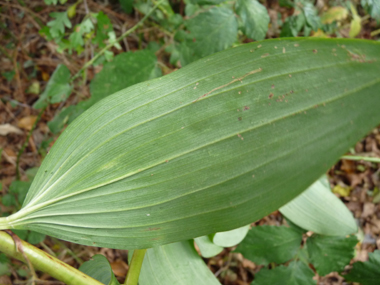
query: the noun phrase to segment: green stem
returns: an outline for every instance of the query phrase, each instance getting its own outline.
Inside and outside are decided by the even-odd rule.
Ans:
[[[164,0],[162,0],[157,3],[156,4],[139,22],[116,39],[116,42],[119,42],[133,32],[144,23],[144,22],[156,9],[160,4],[164,2]],[[71,82],[72,81],[78,77],[82,71],[86,69],[90,66],[102,55],[116,43],[112,42],[107,45],[102,49],[89,61],[71,78]]]
[[[96,280],[56,258],[24,241],[21,241],[21,248],[28,259],[35,269],[42,271],[59,280],[69,285],[102,285],[102,283]],[[16,246],[12,237],[8,234],[0,230],[0,251],[11,257],[19,260],[25,262],[25,260],[22,253],[16,250]]]
[[[26,139],[17,155],[16,164],[16,180],[20,180],[20,173],[19,168],[20,158],[29,142],[30,136],[31,138],[32,133],[40,120],[46,108],[45,106],[39,113],[33,125],[28,134]]]
[[[371,157],[359,156],[342,156],[341,159],[351,160],[358,161],[362,160],[365,161],[377,163],[380,163],[380,158]]]
[[[139,250],[134,250],[130,265],[125,281],[124,285],[137,285],[138,283],[140,273],[145,254],[147,250],[148,249],[141,249]]]
[[[370,35],[372,36],[370,37],[373,37],[379,34],[380,34],[380,29],[377,30],[373,31],[372,31]]]

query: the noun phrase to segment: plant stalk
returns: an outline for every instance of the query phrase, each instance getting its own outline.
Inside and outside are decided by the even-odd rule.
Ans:
[[[56,258],[24,241],[21,241],[20,248],[28,259],[34,268],[49,274],[51,276],[69,285],[103,285],[102,283],[76,269]],[[11,236],[4,231],[0,231],[0,251],[11,257],[19,260],[26,263],[26,261],[22,253],[16,249],[15,242]]]
[[[139,250],[134,250],[130,265],[125,281],[124,285],[137,285],[138,283],[140,273],[145,254],[147,250],[148,249],[141,249]]]
[[[377,163],[380,163],[380,158],[373,157],[357,156],[353,156],[349,155],[347,156],[342,156],[341,159],[351,160],[358,161],[362,160],[365,161]]]
[[[135,25],[120,36],[116,39],[116,42],[119,42],[133,32],[144,23],[144,22],[157,8],[160,4],[164,2],[164,0],[160,0],[162,1],[157,2],[151,10]],[[102,55],[116,43],[112,42],[107,45],[102,49],[78,71],[71,79],[71,81],[72,81],[78,77],[82,71],[86,69],[90,66]]]

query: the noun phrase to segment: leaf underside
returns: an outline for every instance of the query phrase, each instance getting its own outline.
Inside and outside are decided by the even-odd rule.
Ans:
[[[146,248],[240,227],[255,221],[284,205],[304,190],[319,177],[350,147],[380,122],[380,43],[368,41],[337,39],[304,39],[268,40],[244,45],[206,57],[169,75],[132,86],[106,98],[93,106],[72,123],[59,138],[43,162],[20,211],[7,219],[14,229],[29,229],[81,244],[114,248]]]

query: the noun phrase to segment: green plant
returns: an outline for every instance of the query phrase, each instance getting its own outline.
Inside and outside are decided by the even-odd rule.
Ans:
[[[290,284],[313,284],[314,271],[323,276],[333,270],[342,272],[352,257],[357,239],[350,235],[357,230],[355,222],[346,207],[331,192],[326,178],[317,179],[354,143],[379,122],[377,108],[379,101],[379,44],[364,41],[307,39],[277,39],[241,45],[245,41],[264,39],[268,29],[269,15],[260,1],[186,1],[186,18],[175,13],[168,1],[120,1],[124,10],[130,12],[132,7],[145,15],[137,24],[117,38],[110,20],[103,12],[93,13],[87,9],[86,14],[74,28],[71,18],[82,1],[78,1],[63,12],[51,13],[53,19],[39,32],[56,43],[61,53],[94,53],[74,76],[65,65],[59,65],[33,107],[41,111],[18,156],[18,160],[25,148],[33,129],[48,106],[55,103],[64,103],[78,84],[86,84],[88,67],[103,64],[103,68],[90,83],[91,98],[63,108],[48,125],[52,133],[59,133],[69,124],[37,172],[28,176],[29,181],[14,181],[1,202],[8,208],[0,220],[0,229],[11,229],[17,234],[0,232],[0,250],[28,263],[34,281],[34,268],[46,272],[68,284],[118,284],[106,257],[97,254],[78,269],[85,275],[19,239],[37,243],[47,234],[86,245],[129,249],[130,269],[125,284],[174,283],[180,278],[186,284],[219,284],[194,248],[194,241],[203,257],[212,257],[227,247],[238,245],[236,251],[264,267],[255,277],[254,284],[277,284],[279,279],[288,279]],[[322,13],[308,0],[282,1],[280,5],[294,7],[294,13],[283,23],[278,19],[282,36],[339,34],[341,24],[351,25],[350,34],[354,38],[360,31],[362,21],[354,5],[348,3]],[[119,43],[146,20],[166,35],[164,40],[149,43],[145,50],[114,55],[111,49],[120,48]],[[378,277],[376,270],[378,251],[365,264],[357,263],[345,279],[372,285]],[[250,227],[250,223],[277,209],[286,217],[290,227]],[[182,66],[202,58],[192,65],[165,77],[160,77],[167,68],[155,55],[165,49],[173,66]],[[375,1],[361,1],[374,19],[378,19]],[[0,255],[0,272],[7,271],[8,258]],[[208,57],[203,57],[232,46],[236,48]],[[1,73],[10,82],[15,72]],[[259,244],[270,249],[264,252],[254,248]],[[321,262],[327,254],[334,257],[327,262]],[[364,159],[347,155],[345,159]],[[26,275],[25,269],[19,268],[20,274]],[[277,246],[284,239],[287,245]],[[57,6],[58,1],[46,1]]]
[[[334,162],[346,149],[378,123],[379,57],[379,44],[374,42],[343,40],[299,39],[266,40],[245,45],[211,56],[167,76],[137,84],[104,99],[101,104],[96,104],[71,124],[58,140],[41,165],[20,211],[1,220],[1,229],[29,229],[82,244],[131,249],[152,247],[243,226],[279,208],[299,194]],[[332,132],[336,133],[334,137],[325,137]],[[281,263],[288,259],[274,260]],[[289,264],[292,269],[297,262]],[[299,165],[306,166],[299,171]]]

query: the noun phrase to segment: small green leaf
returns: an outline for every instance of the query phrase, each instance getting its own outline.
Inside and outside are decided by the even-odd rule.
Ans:
[[[287,18],[282,28],[281,32],[280,37],[296,37],[303,27],[307,27],[305,25],[306,22],[305,17],[303,13],[301,13],[296,16],[292,16]]]
[[[330,24],[334,22],[335,21],[340,21],[346,19],[348,15],[348,11],[347,8],[340,6],[330,7],[326,12],[324,12],[321,18],[321,22],[324,24]]]
[[[111,44],[118,49],[121,49],[121,47],[117,40],[116,35],[114,31],[110,31],[106,34],[108,35],[108,40],[109,44]]]
[[[196,238],[194,240],[197,245],[198,246],[202,256],[206,258],[209,258],[217,255],[221,252],[223,251],[223,247],[219,246],[212,242],[212,241],[209,236],[204,236]]]
[[[377,19],[375,20],[380,21],[380,1],[376,0],[361,0],[361,5],[368,10],[368,11],[372,18]]]
[[[18,205],[17,204],[16,199],[14,195],[10,194],[6,194],[2,197],[1,201],[3,205],[9,207]]]
[[[84,262],[79,268],[79,270],[93,278],[106,285],[119,285],[119,283],[116,278],[113,272],[110,264],[106,257],[100,254],[99,254],[92,256],[91,260]]]
[[[69,28],[73,27],[69,19],[66,11],[64,12],[57,12],[49,13],[50,17],[54,18],[56,20],[49,21],[46,25],[50,27],[49,33],[55,38],[59,38],[63,35],[65,31],[65,27]]]
[[[270,270],[266,268],[261,269],[256,275],[252,285],[273,285],[277,284],[286,285],[315,285],[317,281],[313,280],[314,272],[304,263],[300,261],[291,261],[287,267],[282,265]]]
[[[74,27],[74,31],[70,34],[69,38],[71,45],[71,47],[75,49],[79,54],[79,50],[84,46],[84,40],[83,38],[85,34],[91,32],[94,28],[94,26],[90,18],[86,18],[81,24],[77,25]]]
[[[96,15],[97,22],[96,27],[96,32],[95,36],[92,41],[94,44],[98,44],[98,46],[102,48],[106,45],[105,41],[109,38],[108,33],[112,31],[113,31],[113,26],[108,16],[101,11]]]
[[[36,175],[38,171],[39,167],[34,167],[27,169],[25,172],[29,181],[32,181]]]
[[[93,103],[88,100],[89,101],[80,102],[79,104],[70,106],[62,109],[53,119],[54,120],[49,121],[47,125],[52,133],[56,134],[60,132],[66,124],[69,124],[85,110],[90,107]]]
[[[360,33],[361,29],[361,17],[359,16],[357,11],[355,7],[351,2],[350,4],[351,12],[353,17],[352,22],[351,20],[349,35],[350,38],[354,38]]]
[[[20,239],[25,240],[26,240],[29,231],[27,230],[20,230],[14,229],[12,230]]]
[[[240,243],[246,236],[250,228],[250,224],[230,231],[220,232],[219,232],[214,235],[212,240],[214,244],[218,245],[222,247],[231,247],[236,245]]]
[[[9,262],[9,258],[3,253],[0,253],[0,263],[8,263]],[[1,277],[1,273],[0,275]]]
[[[77,6],[80,2],[76,2],[76,3],[70,6],[67,10],[67,14],[69,18],[73,18],[76,14],[76,10]]]
[[[23,277],[27,277],[28,275],[28,271],[24,269],[19,269],[16,271],[19,276]]]
[[[9,263],[2,263],[1,261],[0,266],[0,276],[5,275],[9,276],[11,275],[11,271],[9,267]]]
[[[190,0],[189,2],[193,4],[204,5],[217,5],[225,1],[226,0]]]
[[[185,44],[191,51],[193,57],[192,60],[200,58],[225,49],[231,46],[237,39],[238,26],[236,18],[232,10],[225,7],[214,7],[207,11],[199,14],[195,17],[190,19],[185,22],[186,27],[190,33],[188,38]]]
[[[320,276],[324,276],[331,272],[335,271],[339,272],[343,270],[345,266],[349,264],[351,259],[354,257],[354,248],[358,241],[356,236],[350,236],[346,237],[344,236],[336,237],[317,235],[313,235],[307,239],[307,248],[311,262]]]
[[[0,74],[9,82],[11,82],[14,77],[15,73],[15,71],[6,71],[8,72],[4,72]]]
[[[53,5],[51,4],[56,5],[57,5],[58,1],[59,0],[44,0],[45,4],[49,5]]]
[[[133,6],[133,0],[119,0],[120,3],[122,8],[123,9],[125,13],[130,14],[132,12]]]
[[[9,188],[9,192],[17,195],[17,199],[20,204],[22,204],[26,196],[32,182],[30,181],[13,181],[10,186]]]
[[[347,275],[342,275],[346,281],[357,282],[363,285],[378,285],[380,278],[380,270],[379,272],[380,264],[380,250],[376,250],[372,253],[368,254],[369,260],[365,262],[355,262],[351,271]]]
[[[142,50],[142,51],[123,53],[116,56],[113,61],[105,64],[101,72],[97,74],[90,84],[90,90],[92,96],[90,100],[94,103],[111,94],[137,83],[150,79],[152,71],[155,69],[157,60],[155,54],[147,50]]]
[[[191,243],[192,241],[179,242],[152,248],[147,250],[143,263],[139,280],[139,285],[159,285],[163,284],[200,285],[220,285],[220,283],[209,269],[202,259],[197,253]]]
[[[31,244],[35,245],[41,243],[39,242],[43,242],[46,236],[46,235],[37,232],[31,231],[30,231],[27,237],[27,241]]]
[[[189,17],[194,15],[198,10],[199,12],[200,7],[199,5],[190,3],[187,3],[185,7],[185,15]]]
[[[245,34],[250,38],[256,40],[261,40],[265,38],[268,29],[268,25],[270,20],[268,12],[266,8],[260,3],[256,0],[238,0],[236,3],[236,12],[240,17],[243,23],[243,30]]]
[[[283,226],[264,226],[253,227],[248,233],[245,239],[238,246],[235,251],[243,254],[244,257],[258,264],[266,265],[272,262],[279,264],[286,262],[294,257],[301,244],[302,236],[299,231]]]
[[[319,234],[340,236],[355,233],[357,230],[357,226],[354,218],[343,202],[332,193],[326,176],[323,176],[309,187],[307,190],[290,202],[279,209],[281,213],[298,226],[302,228]]]
[[[318,13],[315,7],[312,3],[306,2],[303,7],[303,11],[305,16],[306,22],[314,31],[318,30],[318,29],[320,25],[320,19],[318,15]]]
[[[361,20],[360,16],[356,15],[354,15],[350,25],[349,37],[352,38],[354,38],[360,33],[361,29]]]
[[[40,96],[40,98],[34,103],[33,107],[36,109],[40,109],[46,107],[50,103],[56,103],[61,102],[66,100],[70,94],[73,87],[69,84],[71,75],[69,70],[64,64],[59,64],[56,69],[50,78],[44,91]]]

